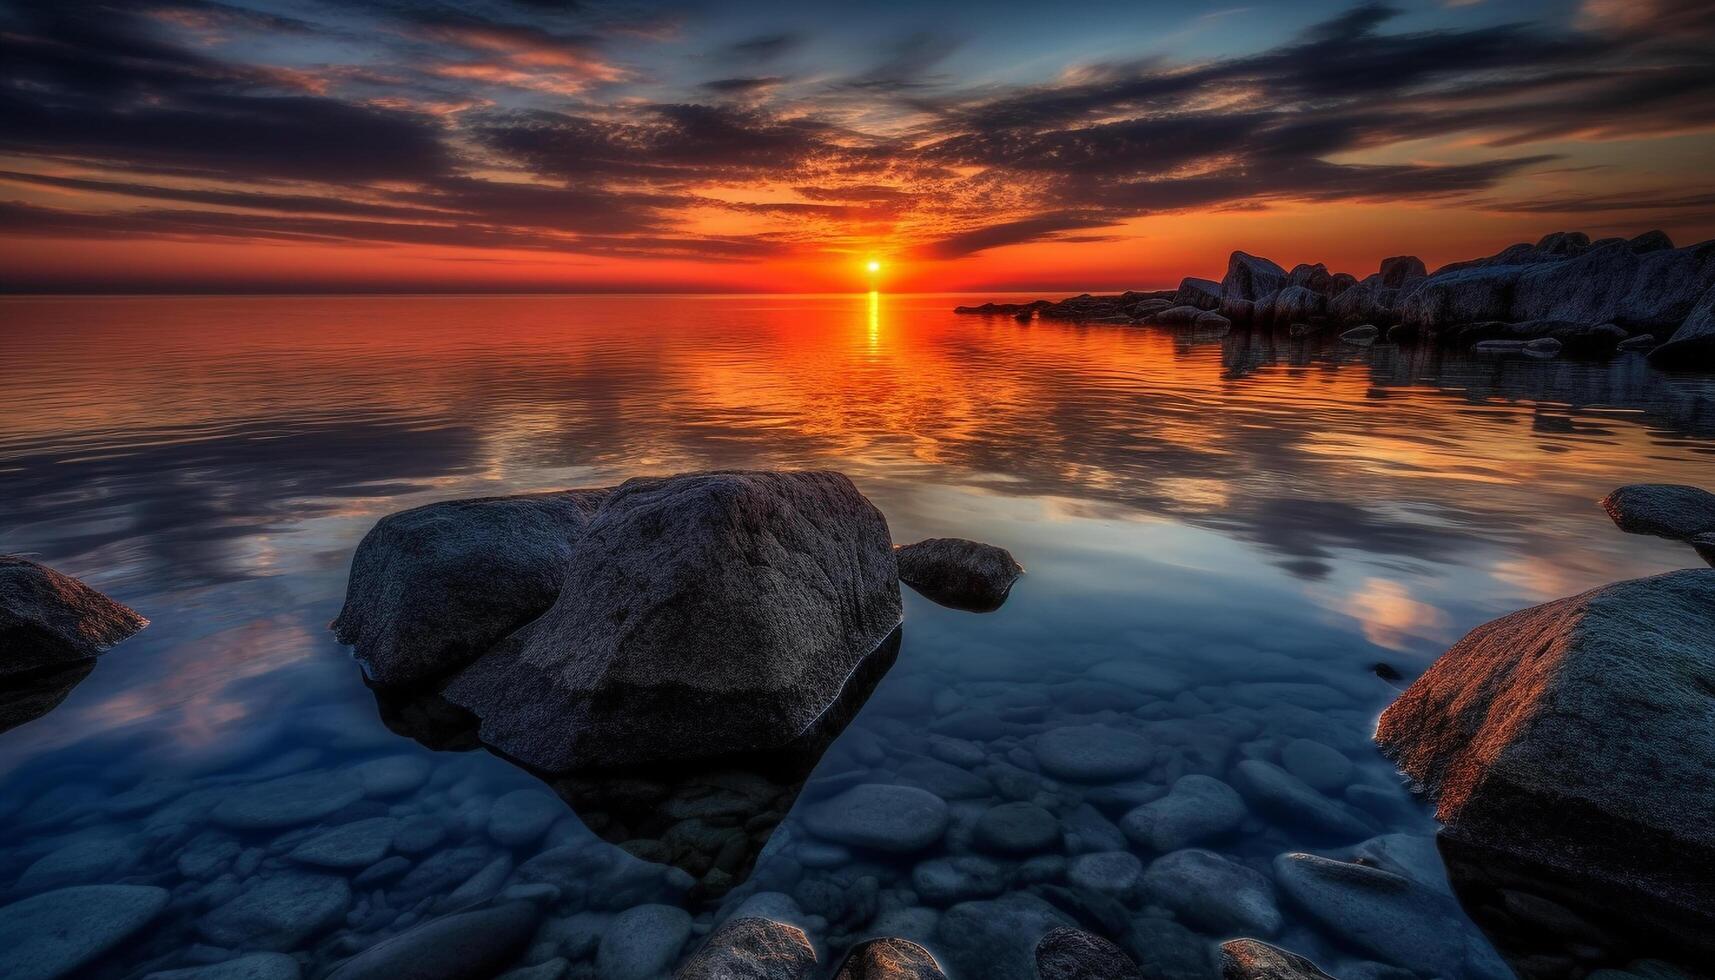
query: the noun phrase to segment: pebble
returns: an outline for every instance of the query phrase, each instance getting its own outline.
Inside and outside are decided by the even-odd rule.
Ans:
[[[487,826],[488,835],[502,846],[515,847],[532,843],[539,839],[555,821],[565,813],[566,805],[557,798],[539,790],[525,789],[507,793],[495,801],[490,811]]]
[[[1222,781],[1206,775],[1185,775],[1176,781],[1166,796],[1139,806],[1127,813],[1119,824],[1126,836],[1138,844],[1162,852],[1175,851],[1229,834],[1238,828],[1248,814],[1245,803],[1236,791]]]
[[[1051,813],[1037,805],[1023,802],[1014,802],[997,805],[984,812],[975,825],[974,838],[978,846],[988,850],[1009,854],[1029,854],[1059,848],[1061,833],[1059,822]]]
[[[394,855],[384,859],[360,873],[353,879],[353,883],[360,888],[366,888],[390,882],[407,872],[411,866],[410,861],[402,856]]]
[[[1189,925],[1218,934],[1248,933],[1271,937],[1280,931],[1283,921],[1275,901],[1274,889],[1267,876],[1207,850],[1185,849],[1165,855],[1152,863],[1144,875],[1144,884],[1152,900],[1169,910]]]
[[[1062,727],[1037,737],[1034,748],[1036,759],[1043,771],[1058,778],[1087,782],[1111,781],[1144,772],[1155,763],[1155,749],[1149,741],[1139,735],[1102,725]]]
[[[1038,980],[1145,980],[1136,964],[1120,948],[1100,937],[1077,929],[1060,928],[1049,931],[1039,942],[1034,951]]]
[[[803,980],[816,966],[817,956],[804,932],[797,927],[759,917],[730,918],[712,932],[703,944],[674,975],[674,980]]]
[[[1345,755],[1322,743],[1307,739],[1293,739],[1282,749],[1282,762],[1286,770],[1310,786],[1322,792],[1330,792],[1340,789],[1350,782],[1354,771],[1354,765]]]
[[[980,746],[970,740],[940,735],[931,735],[928,741],[928,748],[931,755],[940,760],[950,764],[970,768],[979,765],[986,760],[986,754]]]
[[[831,842],[893,853],[909,853],[923,850],[940,839],[950,820],[946,804],[937,796],[919,788],[879,784],[861,784],[808,807],[803,814],[803,824],[812,833]]]
[[[898,770],[899,780],[923,788],[947,801],[991,796],[992,788],[986,780],[958,766],[928,757],[918,757],[905,762]]]
[[[348,823],[304,842],[289,852],[288,857],[300,863],[323,867],[342,869],[365,868],[378,862],[388,853],[400,821],[391,817],[377,817]]]
[[[1234,766],[1233,785],[1253,806],[1287,824],[1336,838],[1357,839],[1370,836],[1373,829],[1353,812],[1325,796],[1282,768],[1262,760],[1247,759]]]
[[[1140,859],[1128,851],[1110,851],[1085,854],[1073,859],[1067,868],[1067,880],[1074,886],[1107,895],[1122,897],[1133,893],[1138,886],[1143,873],[1143,865]]]
[[[43,856],[26,868],[15,885],[19,891],[34,892],[71,884],[96,883],[119,875],[136,864],[140,856],[138,845],[126,839],[110,837],[90,837],[71,842]]]
[[[919,863],[912,871],[911,882],[921,901],[934,905],[944,906],[967,900],[996,897],[1008,887],[1005,870],[993,860],[973,855],[958,855],[933,859]]]
[[[231,828],[245,830],[261,830],[287,828],[320,820],[362,798],[363,790],[355,781],[326,771],[287,776],[249,785],[230,793],[212,811],[211,817],[215,823]]]
[[[1000,980],[1035,980],[1034,950],[1038,941],[1053,928],[1072,925],[1065,915],[1043,900],[1029,893],[1012,893],[996,900],[960,903],[948,910],[937,923],[934,948],[946,961],[954,976]]]
[[[252,880],[236,896],[205,914],[197,923],[198,931],[209,941],[221,946],[284,951],[296,948],[342,921],[352,901],[349,887],[343,878],[295,871],[287,871]]]
[[[902,938],[891,937],[870,940],[857,944],[849,952],[833,980],[946,980],[934,957],[922,946]]]
[[[691,916],[682,909],[665,905],[654,904],[634,907],[616,915],[603,935],[597,951],[596,964],[602,980],[656,980],[673,965],[691,932]]]
[[[440,821],[425,817],[405,819],[394,836],[393,847],[401,853],[412,855],[423,854],[435,849],[445,839],[446,829]]]
[[[296,959],[283,953],[258,953],[243,956],[210,965],[185,968],[147,974],[142,980],[299,980],[302,972]]]
[[[1488,945],[1465,926],[1458,905],[1448,897],[1387,870],[1301,853],[1279,855],[1274,862],[1275,880],[1282,892],[1317,924],[1344,943],[1387,962],[1429,974],[1475,978],[1506,978],[1512,975]]]
[[[414,977],[433,977],[437,980],[488,980],[514,959],[535,933],[539,913],[534,905],[522,901],[490,908],[454,914],[436,918],[367,948],[339,966],[327,980],[403,980]]]
[[[165,889],[149,886],[125,885],[88,885],[70,887],[42,893],[0,908],[0,976],[12,980],[53,980],[76,975],[81,967],[119,945],[153,921],[166,907],[170,896]]]
[[[428,782],[432,769],[430,761],[418,756],[396,755],[363,762],[347,770],[348,775],[357,782],[365,796],[377,799],[390,799],[413,792]]]

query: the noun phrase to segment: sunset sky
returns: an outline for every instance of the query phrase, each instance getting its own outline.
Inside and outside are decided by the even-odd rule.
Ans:
[[[1587,0],[1577,3],[1474,0],[1388,5],[1252,2],[625,3],[504,0],[446,5],[395,0],[133,0],[0,3],[0,290],[619,290],[840,291],[869,288],[868,261],[883,263],[874,284],[892,290],[1096,289],[1171,285],[1186,274],[1218,276],[1232,248],[1364,274],[1383,256],[1415,251],[1433,266],[1561,229],[1628,235],[1659,226],[1681,244],[1715,236],[1715,4],[1702,0]]]

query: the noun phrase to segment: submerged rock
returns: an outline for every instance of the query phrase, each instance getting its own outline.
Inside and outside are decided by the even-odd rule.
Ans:
[[[1375,737],[1381,746],[1438,804],[1437,816],[1454,836],[1709,916],[1715,916],[1715,812],[1706,805],[1705,788],[1715,765],[1715,738],[1708,723],[1715,663],[1715,570],[1688,570],[1610,585],[1512,614],[1474,629],[1445,654],[1382,714]]]
[[[1334,980],[1305,957],[1254,939],[1242,938],[1221,943],[1221,980]]]
[[[814,834],[833,842],[893,853],[910,853],[923,850],[940,839],[950,819],[946,804],[933,794],[917,788],[879,784],[863,784],[848,789],[836,796],[813,804],[803,812],[804,826]]]
[[[802,980],[814,971],[817,963],[816,953],[802,929],[762,917],[746,916],[727,920],[715,929],[704,943],[675,974],[675,980]]]
[[[1207,850],[1185,849],[1161,857],[1150,865],[1144,876],[1144,885],[1153,901],[1175,912],[1176,916],[1193,925],[1218,933],[1246,932],[1272,936],[1281,931],[1282,921],[1269,879],[1260,873]]]
[[[284,953],[255,953],[205,966],[185,968],[147,974],[143,980],[298,980],[303,974],[296,959]]]
[[[131,885],[91,885],[66,888],[33,896],[0,908],[0,975],[10,980],[48,980],[76,976],[82,967],[125,941],[158,916],[166,908],[170,894],[161,887]]]
[[[21,556],[0,554],[0,680],[35,672],[62,670],[91,659],[147,626],[148,620],[78,580]]]
[[[932,954],[916,943],[900,938],[880,938],[859,943],[850,950],[833,980],[947,980]]]
[[[536,930],[539,915],[535,906],[527,902],[515,902],[500,906],[444,916],[422,924],[371,947],[343,962],[327,980],[402,980],[413,977],[434,977],[438,980],[485,980],[496,975],[521,952]]]
[[[992,901],[962,903],[949,909],[936,924],[935,948],[944,954],[956,977],[981,977],[985,980],[1035,980],[1035,949],[1040,939],[1053,929],[1072,925],[1065,915],[1042,899],[1028,893],[1016,892]]]
[[[1023,569],[1004,548],[957,538],[933,538],[897,548],[895,552],[900,580],[940,605],[980,612],[993,611],[1004,602]]]
[[[656,904],[633,907],[615,916],[601,938],[595,963],[603,980],[656,980],[674,963],[691,932],[691,917],[682,908]]]
[[[898,582],[886,521],[843,475],[825,472],[723,472],[629,481],[606,498],[574,551],[557,601],[540,618],[512,634],[452,679],[442,694],[480,717],[483,741],[533,766],[553,771],[688,759],[783,748],[810,732],[862,662],[881,647],[901,622]]]
[[[331,626],[340,642],[354,647],[354,653],[376,682],[395,685],[422,683],[439,677],[479,656],[502,638],[545,612],[558,596],[570,562],[573,546],[610,490],[595,489],[437,502],[386,516],[365,535],[354,554],[344,607]]]
[[[343,877],[287,871],[255,879],[235,897],[209,911],[197,922],[199,932],[212,943],[228,947],[284,951],[295,949],[341,922],[351,903],[351,891]]]
[[[1134,808],[1120,821],[1120,827],[1132,841],[1160,852],[1174,851],[1231,833],[1242,823],[1247,813],[1244,801],[1230,786],[1210,776],[1192,773],[1177,780],[1166,796]]]
[[[1077,929],[1059,928],[1047,933],[1038,943],[1034,954],[1038,980],[1143,980],[1143,975],[1136,965],[1120,948],[1100,937]]]

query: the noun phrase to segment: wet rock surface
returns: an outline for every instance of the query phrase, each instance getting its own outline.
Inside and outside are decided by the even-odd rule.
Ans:
[[[933,538],[897,548],[895,552],[900,580],[939,604],[972,611],[991,611],[1001,606],[1023,569],[1004,548],[956,538]]]
[[[1075,929],[1060,928],[1050,931],[1037,945],[1035,952],[1036,969],[1039,980],[1143,980],[1143,975],[1134,962],[1117,946],[1100,937]]]
[[[1664,484],[1631,484],[1616,489],[1601,501],[1602,507],[1618,528],[1629,533],[1646,534],[1689,542],[1701,535],[1715,533],[1715,494],[1695,486]]]
[[[932,954],[917,943],[897,938],[883,938],[865,941],[853,947],[835,976],[835,980],[945,980],[945,976]]]
[[[76,976],[79,969],[109,951],[146,926],[167,907],[169,893],[159,887],[127,885],[90,885],[66,888],[33,896],[0,908],[0,975],[12,980],[48,980]]]
[[[358,954],[337,967],[328,980],[398,980],[403,977],[433,976],[447,980],[481,980],[492,976],[513,959],[535,931],[539,917],[538,909],[528,903],[520,902],[433,919]]]
[[[760,917],[748,916],[728,920],[713,931],[704,943],[675,974],[675,980],[801,980],[814,972],[817,965],[817,954],[800,928]]]
[[[1221,943],[1221,980],[1334,980],[1309,960],[1296,954],[1254,939],[1242,938]]]
[[[147,619],[79,581],[29,559],[14,555],[0,555],[0,656],[0,685],[11,686],[19,676],[63,670],[94,658],[148,625]]]

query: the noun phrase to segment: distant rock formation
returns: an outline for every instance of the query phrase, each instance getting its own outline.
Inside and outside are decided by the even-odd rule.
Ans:
[[[1240,251],[1233,252],[1222,282],[1187,277],[1176,290],[1076,297],[1063,301],[959,307],[955,312],[1103,322],[1175,325],[1194,322],[1183,310],[1212,311],[1236,324],[1291,330],[1304,337],[1327,325],[1345,329],[1365,325],[1387,330],[1391,341],[1419,337],[1462,349],[1487,341],[1554,339],[1571,355],[1606,356],[1618,351],[1648,349],[1651,360],[1664,367],[1715,370],[1715,240],[1677,249],[1665,233],[1653,230],[1632,238],[1591,239],[1581,232],[1555,232],[1533,244],[1519,243],[1491,256],[1450,264],[1432,273],[1413,255],[1384,259],[1378,271],[1362,279],[1305,263],[1288,271],[1272,261]],[[1540,346],[1522,353],[1552,357]]]

